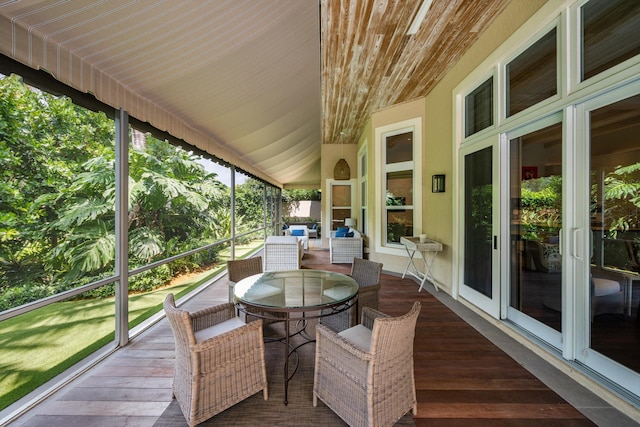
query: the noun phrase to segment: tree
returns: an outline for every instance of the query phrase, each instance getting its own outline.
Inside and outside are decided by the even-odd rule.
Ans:
[[[640,163],[636,163],[625,166],[618,166],[612,172],[608,173],[604,180],[604,190],[605,209],[604,216],[608,221],[609,232],[614,239],[617,231],[625,231],[631,229],[640,229],[640,220],[637,214],[638,209],[640,209]]]
[[[244,183],[236,186],[235,193],[236,219],[236,227],[239,232],[247,231],[253,229],[262,227],[264,223],[264,192],[265,184],[254,179],[249,179]]]
[[[190,250],[221,237],[214,226],[221,206],[219,202],[223,198],[224,188],[215,175],[206,172],[194,156],[179,148],[148,136],[144,151],[134,150],[130,151],[129,208],[129,218],[128,222],[130,267],[134,268]],[[51,225],[52,232],[65,235],[64,240],[52,250],[52,258],[61,269],[63,281],[69,283],[84,275],[94,280],[113,271],[115,256],[115,177],[113,160],[98,157],[85,163],[83,172],[77,175],[71,186],[71,191],[57,194],[55,198],[65,198],[65,209]]]
[[[45,254],[58,243],[59,235],[46,233],[43,226],[53,221],[60,206],[57,199],[50,199],[47,204],[41,205],[36,202],[42,195],[69,188],[71,181],[80,171],[80,166],[90,158],[113,155],[113,127],[103,114],[94,113],[76,106],[66,97],[56,97],[30,88],[24,84],[18,76],[0,78],[0,211],[0,290],[21,282],[44,285],[50,282],[52,272],[45,260]]]
[[[0,310],[37,299],[99,278],[113,273],[115,252],[115,176],[114,123],[102,113],[96,113],[74,105],[68,98],[55,96],[29,88],[16,75],[0,79],[0,214],[0,297]],[[229,218],[229,190],[201,165],[193,154],[147,135],[137,149],[130,149],[129,170],[129,254],[131,269],[210,243],[230,234],[219,218]],[[215,258],[215,250],[206,255]]]

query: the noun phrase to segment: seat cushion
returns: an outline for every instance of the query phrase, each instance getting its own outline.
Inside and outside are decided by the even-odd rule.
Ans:
[[[599,296],[610,295],[621,291],[620,283],[614,280],[607,279],[594,277],[592,280],[594,285],[593,296]]]
[[[351,288],[347,286],[343,285],[336,285],[323,291],[323,295],[327,296],[327,297],[337,301],[347,298],[351,295]]]
[[[285,243],[293,244],[297,244],[298,240],[297,237],[293,236],[268,236],[266,240],[266,244],[267,243],[287,244]]]
[[[252,300],[262,299],[281,294],[282,293],[282,289],[278,287],[267,284],[260,284],[260,286],[251,287],[248,291],[246,295],[251,297]]]
[[[194,335],[197,343],[219,335],[247,324],[238,317],[234,317],[234,318],[227,320],[213,326],[211,326],[195,332]]]
[[[339,333],[339,335],[346,339],[359,348],[365,351],[370,351],[371,343],[372,331],[366,327],[361,324],[352,327],[347,329]]]

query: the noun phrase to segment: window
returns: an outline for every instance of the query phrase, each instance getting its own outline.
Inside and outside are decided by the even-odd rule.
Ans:
[[[366,142],[365,144],[365,148],[358,153],[358,163],[359,167],[358,172],[360,199],[360,206],[361,212],[359,225],[359,229],[363,234],[367,234],[367,192],[368,188],[367,183],[367,161]]]
[[[375,187],[375,198],[374,203],[369,203],[369,208],[374,208],[373,219],[376,231],[370,226],[368,230],[373,239],[371,240],[377,252],[401,256],[407,256],[399,237],[416,235],[422,231],[422,193],[421,189],[422,179],[422,117],[416,117],[375,128],[374,135],[375,173],[370,174],[376,178],[373,183]]]
[[[556,29],[554,28],[513,60],[506,67],[507,90],[506,105],[507,118],[528,108],[552,96],[557,94],[557,64]]]
[[[385,179],[384,183],[385,193],[385,213],[384,222],[386,223],[385,242],[393,244],[400,242],[400,236],[413,236],[413,172],[414,168],[413,153],[413,130],[405,131],[395,134],[385,135]]]
[[[640,3],[636,0],[591,0],[581,8],[582,32],[582,59],[581,80],[583,81],[632,57],[640,53]]]
[[[329,215],[330,213],[328,230],[325,235],[329,237],[331,231],[335,231],[339,227],[345,226],[345,218],[352,218],[352,206],[355,199],[354,192],[355,188],[354,184],[355,180],[327,180],[327,187],[329,190],[329,197],[327,201]]]
[[[470,136],[492,125],[493,125],[493,76],[483,83],[477,88],[465,97],[465,137]]]

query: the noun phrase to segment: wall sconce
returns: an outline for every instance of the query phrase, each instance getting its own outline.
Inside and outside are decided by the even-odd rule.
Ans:
[[[445,192],[445,175],[443,174],[439,174],[437,175],[433,175],[432,178],[432,193],[441,193]]]

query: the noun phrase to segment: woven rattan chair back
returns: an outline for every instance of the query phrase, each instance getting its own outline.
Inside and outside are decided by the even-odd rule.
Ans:
[[[360,258],[354,258],[351,271],[351,275],[358,283],[362,287],[380,284],[380,278],[382,270],[383,264],[376,262],[367,260]]]
[[[377,310],[379,307],[379,298],[380,280],[383,264],[359,258],[354,258],[351,273],[351,277],[359,283],[358,304],[358,308],[357,313],[354,307],[348,310],[334,315],[323,317],[320,322],[338,332],[355,325],[362,318],[362,309],[365,307],[370,307]]]
[[[314,378],[314,407],[321,400],[350,426],[391,426],[411,410],[415,416],[417,410],[414,370],[413,349],[417,319],[421,308],[420,302],[416,301],[406,314],[396,317],[390,317],[376,310],[366,308],[363,312],[362,325],[350,331],[364,327],[371,330],[370,347],[366,349],[361,347],[322,325],[317,326],[316,359]]]
[[[233,302],[233,288],[237,282],[252,275],[263,273],[263,261],[261,256],[243,259],[226,261],[227,262],[229,293],[229,302]]]
[[[189,426],[195,426],[241,401],[262,390],[265,401],[268,396],[263,334],[261,321],[238,325],[234,304],[228,303],[206,308],[192,313],[175,307],[174,294],[168,294],[164,302],[164,310],[175,337],[175,367],[172,391]],[[229,320],[232,326],[216,326],[222,329],[216,334],[214,326],[222,324]],[[195,339],[199,332],[201,339]]]
[[[227,261],[228,277],[230,281],[237,282],[252,275],[262,273],[263,271],[263,261],[261,256],[253,257],[244,259],[232,260]]]
[[[263,273],[263,261],[262,257],[259,256],[250,258],[237,260],[227,260],[229,295],[229,302],[234,302],[233,293],[235,284],[239,281],[247,277],[257,274]],[[285,314],[283,313],[269,313],[263,320],[264,325],[279,321],[271,317],[282,317],[284,320]],[[252,316],[246,313],[245,314],[245,321],[250,322],[259,318],[261,318],[260,311],[253,310],[251,311],[258,314],[258,316]]]

